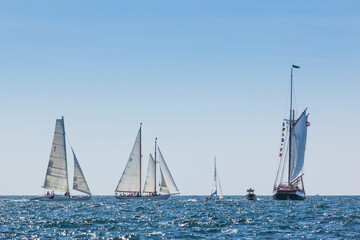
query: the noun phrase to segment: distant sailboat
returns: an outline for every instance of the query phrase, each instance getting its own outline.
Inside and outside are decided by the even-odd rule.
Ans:
[[[142,172],[141,167],[141,125],[134,144],[134,145],[121,178],[116,188],[115,193],[116,193],[115,197],[119,199],[151,199],[156,200],[160,199],[165,200],[174,194],[179,194],[179,191],[168,168],[160,149],[157,145],[157,139],[155,139],[155,160],[150,153],[148,166],[143,193],[141,190],[141,176]],[[159,168],[159,189],[157,192],[157,182],[156,175],[158,162]],[[159,160],[157,161],[157,150],[158,154]]]
[[[43,188],[50,190],[52,190],[52,193],[47,192],[44,196],[36,197],[31,200],[50,201],[56,201],[79,200],[91,200],[91,194],[87,183],[76,156],[72,148],[71,147],[72,151],[74,160],[74,170],[73,189],[86,194],[87,195],[81,196],[74,196],[70,195],[69,187],[67,162],[66,145],[65,135],[64,118],[62,117],[61,119],[57,119],[50,157],[46,174]],[[54,194],[54,191],[62,192],[66,194]]]
[[[307,128],[310,124],[308,121],[308,115],[305,109],[299,118],[295,119],[295,111],[292,104],[293,68],[300,68],[300,67],[293,65],[291,69],[291,82],[290,105],[290,115],[289,119],[285,119],[282,126],[282,137],[279,157],[280,159],[274,186],[273,198],[279,200],[284,200],[288,199],[295,200],[304,200],[306,197],[303,181],[303,170],[307,133]]]
[[[218,176],[216,166],[216,157],[214,157],[214,177],[211,192],[210,196],[205,199],[208,200],[218,200],[223,199],[223,195],[221,186],[219,177]]]

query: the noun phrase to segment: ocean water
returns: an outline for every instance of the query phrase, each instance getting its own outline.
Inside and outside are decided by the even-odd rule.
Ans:
[[[267,196],[260,196],[258,201],[246,201],[240,196],[225,197],[224,201],[212,202],[204,202],[205,196],[175,196],[166,201],[139,200],[135,201],[120,201],[111,196],[95,196],[91,201],[77,202],[41,202],[29,201],[30,196],[0,196],[0,239],[7,239],[150,239],[298,239],[302,238],[311,239],[360,239],[360,196],[310,196],[304,201],[276,201]]]

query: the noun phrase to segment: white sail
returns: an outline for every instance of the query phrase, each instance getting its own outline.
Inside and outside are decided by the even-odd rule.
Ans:
[[[211,196],[215,196],[216,197],[218,193],[217,190],[217,179],[216,164],[216,159],[214,159],[214,175],[212,187],[211,192]]]
[[[223,194],[221,184],[220,185],[220,180],[219,176],[217,176],[218,178],[218,185],[219,185],[218,189],[218,193],[219,199],[223,199]]]
[[[67,164],[65,136],[64,119],[57,119],[56,122],[55,130],[50,157],[46,174],[44,185],[43,187],[48,189],[60,191],[65,192],[69,192],[68,181]]]
[[[294,125],[291,130],[291,148],[290,171],[290,182],[291,182],[297,178],[302,174],[304,162],[305,152],[307,133],[307,120],[308,118],[306,114],[306,110],[305,110]]]
[[[74,160],[74,174],[73,185],[73,189],[87,194],[91,195],[89,188],[83,173],[81,169],[80,165],[74,152],[72,148],[71,147],[72,151]]]
[[[145,181],[144,190],[143,192],[149,193],[156,192],[156,184],[155,177],[156,165],[154,160],[151,154],[150,153],[149,160],[149,161],[147,173]]]
[[[169,194],[170,192],[167,186],[166,182],[164,178],[163,173],[160,167],[160,174],[159,187],[159,191],[163,193]]]
[[[166,187],[170,193],[175,194],[179,194],[179,191],[175,183],[169,170],[162,154],[160,150],[160,148],[158,148],[159,154],[159,165],[161,178],[160,181],[160,190],[161,192],[163,188],[165,191]]]
[[[124,170],[121,178],[119,182],[115,191],[118,192],[139,192],[141,191],[140,180],[140,166],[141,158],[140,154],[141,142],[141,128],[140,128],[138,133],[132,150],[130,155],[126,166]]]

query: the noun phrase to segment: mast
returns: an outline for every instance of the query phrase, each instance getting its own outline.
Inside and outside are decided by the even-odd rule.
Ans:
[[[68,173],[67,162],[66,147],[65,131],[64,116],[62,116],[63,134],[64,147],[65,157],[66,174],[67,188],[67,192],[69,192],[69,186]]]
[[[288,178],[288,183],[290,186],[290,171],[291,153],[291,142],[292,130],[291,132],[293,125],[294,115],[294,111],[292,109],[292,97],[293,79],[293,68],[300,68],[299,66],[293,65],[292,64],[291,73],[291,86],[290,103],[290,121],[289,144],[289,161]]]
[[[140,179],[139,183],[140,185],[139,196],[141,196],[141,160],[142,156],[141,149],[141,131],[142,123],[140,123],[140,153],[139,160],[140,162],[139,167],[140,165],[139,171],[140,175],[139,173]]]
[[[214,156],[214,177],[215,181],[216,191],[217,193],[217,177],[216,162],[216,156]]]
[[[292,93],[293,77],[293,66],[291,69],[291,85],[290,102],[290,121],[289,144],[289,156],[288,173],[288,183],[290,186],[290,169],[291,153],[291,136],[292,120]]]
[[[155,138],[155,151],[154,155],[155,159],[154,158],[155,163],[154,174],[154,192],[156,195],[156,154],[157,142],[157,138]]]

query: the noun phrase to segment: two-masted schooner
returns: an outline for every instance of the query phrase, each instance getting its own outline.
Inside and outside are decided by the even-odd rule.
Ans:
[[[273,190],[273,198],[279,200],[285,200],[289,199],[294,200],[304,200],[306,197],[303,181],[303,170],[307,133],[307,127],[311,125],[308,121],[308,115],[305,109],[299,117],[295,120],[295,111],[293,108],[293,69],[300,68],[300,67],[292,64],[291,73],[290,107],[290,114],[289,119],[284,119],[282,126],[282,134],[279,158],[280,158],[277,172]]]
[[[210,196],[206,198],[207,201],[218,200],[223,199],[223,195],[221,186],[219,177],[217,172],[216,163],[216,157],[214,157],[214,175],[213,182],[211,190],[211,192]]]
[[[48,201],[57,201],[80,200],[91,200],[91,194],[87,183],[78,161],[71,146],[74,162],[74,168],[73,189],[85,194],[87,195],[82,195],[74,196],[70,194],[69,186],[68,173],[67,159],[66,148],[65,128],[64,123],[64,116],[60,119],[56,119],[55,131],[52,145],[50,157],[44,183],[42,187],[51,191],[52,192],[47,191],[47,193],[42,196],[31,199],[31,200]]]
[[[142,143],[141,138],[141,125],[127,163],[120,180],[115,190],[115,197],[119,199],[151,199],[155,200],[160,199],[165,200],[174,194],[179,194],[179,191],[168,168],[160,149],[157,144],[157,139],[155,139],[155,148],[154,159],[150,153],[148,167],[143,192],[142,189],[142,159],[141,147]],[[157,165],[159,165],[159,183],[157,184]],[[157,190],[157,186],[160,188]]]

